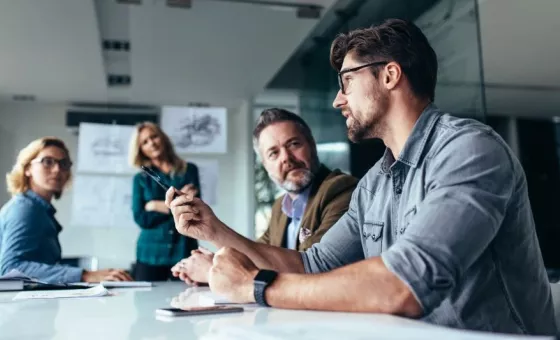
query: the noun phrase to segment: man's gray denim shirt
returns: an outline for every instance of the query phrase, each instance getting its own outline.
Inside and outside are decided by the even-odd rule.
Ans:
[[[307,273],[324,272],[371,257],[381,256],[385,265],[410,288],[423,309],[423,321],[457,328],[510,333],[555,334],[556,330],[551,293],[538,242],[528,195],[526,179],[521,165],[505,142],[489,127],[474,120],[457,118],[443,113],[431,103],[422,113],[396,162],[389,149],[361,180],[353,194],[348,211],[325,235],[320,242],[301,254]]]

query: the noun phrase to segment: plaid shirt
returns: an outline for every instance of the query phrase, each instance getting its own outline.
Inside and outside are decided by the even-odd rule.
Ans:
[[[135,221],[141,229],[137,244],[136,257],[138,262],[150,265],[173,265],[190,255],[190,251],[197,248],[197,241],[179,234],[176,230],[172,215],[153,211],[146,211],[144,207],[147,202],[154,200],[165,200],[165,191],[152,179],[142,172],[135,175],[133,182],[132,209]],[[193,163],[188,163],[186,173],[172,175],[163,173],[156,167],[150,168],[155,172],[169,185],[179,189],[188,184],[194,184],[199,190],[198,198],[200,195],[200,188],[198,168]]]

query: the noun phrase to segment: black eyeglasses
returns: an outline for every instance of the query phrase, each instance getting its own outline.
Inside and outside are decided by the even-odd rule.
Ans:
[[[345,91],[346,83],[345,85],[342,76],[347,73],[352,72],[354,72],[367,67],[383,65],[389,63],[386,61],[377,61],[352,68],[343,70],[343,71],[338,72],[338,80],[340,89],[342,94],[346,94]]]
[[[60,169],[64,171],[68,171],[72,168],[72,163],[69,159],[65,158],[59,160],[52,157],[42,157],[44,158],[36,159],[32,160],[31,163],[41,163],[45,168],[49,169],[53,168],[56,164],[58,164]]]

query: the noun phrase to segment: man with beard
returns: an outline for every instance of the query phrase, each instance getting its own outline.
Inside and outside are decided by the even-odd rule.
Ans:
[[[287,193],[277,199],[273,205],[269,227],[257,242],[274,246],[303,251],[319,241],[331,226],[347,211],[352,192],[357,184],[357,179],[336,169],[332,171],[319,162],[316,145],[310,129],[301,117],[287,110],[275,108],[262,111],[253,133],[253,147],[271,179]],[[208,271],[212,264],[213,254],[201,247],[172,268],[173,275],[180,278],[189,284],[207,282]]]
[[[337,37],[331,47],[331,63],[338,72],[340,87],[333,104],[345,117],[350,139],[356,142],[366,138],[381,138],[387,147],[384,155],[361,180],[353,194],[348,211],[317,244],[304,252],[251,243],[225,227],[201,201],[188,195],[173,197],[175,190],[169,189],[165,203],[171,208],[178,231],[197,239],[208,240],[223,248],[216,255],[208,277],[211,290],[235,302],[257,302],[262,305],[283,308],[396,314],[450,327],[494,332],[551,335],[557,333],[550,288],[536,236],[525,176],[520,163],[505,142],[488,126],[473,120],[456,118],[442,112],[433,104],[437,75],[437,57],[427,39],[417,26],[407,21],[393,19],[371,28],[355,30]]]

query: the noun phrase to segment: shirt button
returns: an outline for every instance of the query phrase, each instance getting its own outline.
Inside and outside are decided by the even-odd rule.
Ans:
[[[168,233],[171,235],[173,235],[173,230],[170,230]]]
[[[169,243],[167,246],[168,249],[171,249],[172,247],[171,243],[170,245]]]

